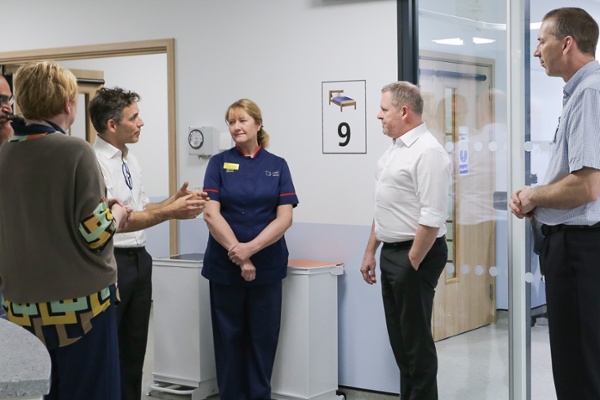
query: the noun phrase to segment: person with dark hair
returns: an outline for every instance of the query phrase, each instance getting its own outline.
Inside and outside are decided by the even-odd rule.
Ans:
[[[138,104],[140,97],[137,93],[116,87],[99,89],[89,105],[90,118],[98,136],[93,146],[102,171],[109,195],[117,197],[132,208],[131,220],[126,229],[116,235],[114,241],[114,252],[118,268],[118,288],[121,302],[117,305],[122,394],[122,400],[137,400],[141,399],[142,375],[147,341],[152,295],[152,258],[145,248],[146,240],[145,229],[170,219],[195,219],[204,209],[206,201],[206,194],[187,190],[188,183],[184,182],[180,189],[173,195],[161,203],[150,203],[149,198],[144,191],[141,167],[127,145],[138,142],[144,123],[139,114]]]
[[[253,101],[242,98],[227,109],[225,116],[235,147],[212,157],[207,167],[203,188],[210,197],[204,215],[210,234],[203,262],[202,275],[210,281],[211,312],[219,395],[221,400],[254,400],[271,399],[271,379],[280,329],[282,298],[282,281],[287,273],[288,254],[284,234],[291,225],[293,209],[298,203],[289,168],[284,159],[266,151],[270,138],[264,129],[261,111]]]
[[[93,400],[120,399],[120,393],[117,332],[115,312],[117,271],[113,250],[113,237],[116,231],[126,226],[130,211],[117,200],[108,200],[105,186],[94,152],[88,143],[65,133],[74,122],[77,109],[78,90],[76,77],[69,71],[50,60],[22,65],[16,73],[15,88],[20,95],[17,101],[25,121],[13,121],[14,136],[0,147],[0,271],[5,299],[3,303],[8,319],[35,334],[47,346],[52,362],[51,387],[46,399],[89,399]]]
[[[360,271],[365,282],[371,285],[377,283],[375,253],[382,242],[380,257],[382,296],[389,339],[400,374],[401,399],[428,400],[438,400],[437,377],[438,362],[431,324],[434,295],[438,280],[447,262],[448,250],[445,238],[451,168],[451,161],[446,151],[429,131],[422,120],[423,100],[418,87],[409,82],[393,82],[383,87],[378,118],[382,123],[383,133],[393,139],[393,143],[378,161],[376,174],[375,211],[372,227]]]
[[[538,44],[534,53],[549,76],[560,77],[565,83],[563,90],[563,107],[554,136],[551,156],[543,185],[528,187],[513,192],[509,206],[512,212],[518,218],[532,218],[532,226],[541,226],[542,243],[536,247],[540,255],[540,267],[545,279],[551,355],[555,388],[558,400],[600,400],[600,274],[598,262],[600,258],[600,148],[600,65],[594,57],[599,35],[598,24],[585,10],[578,8],[560,8],[548,12],[544,17],[538,35]]]
[[[12,94],[10,86],[6,78],[2,75],[0,75],[0,146],[13,135],[13,130],[10,121],[7,117],[12,115],[14,102],[15,100]]]
[[[8,82],[4,76],[0,74],[0,146],[13,135],[13,129],[11,123],[7,117],[13,113],[14,96],[13,96]],[[0,276],[0,305],[2,301],[2,281]],[[5,318],[4,308],[0,306],[0,318]]]

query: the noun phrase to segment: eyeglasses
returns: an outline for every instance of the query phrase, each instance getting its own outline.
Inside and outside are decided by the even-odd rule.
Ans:
[[[132,178],[130,171],[127,164],[124,162],[123,161],[122,167],[123,177],[124,175],[126,185],[128,186],[131,191],[133,187]]]
[[[11,107],[14,106],[15,100],[14,96],[12,94],[11,96],[5,95],[1,95],[0,93],[0,104],[1,106],[10,105]]]

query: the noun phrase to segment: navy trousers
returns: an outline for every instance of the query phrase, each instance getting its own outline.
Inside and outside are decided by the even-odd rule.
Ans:
[[[52,365],[50,393],[43,399],[50,400],[105,400],[109,399],[120,400],[120,382],[116,314],[114,302],[107,309],[92,320],[92,329],[76,342],[70,345],[54,349],[49,351]]]
[[[117,306],[117,318],[120,355],[121,383],[122,388],[121,393],[122,400],[137,400],[141,399],[143,368],[147,343],[152,296],[152,258],[144,247],[129,249],[115,248],[115,256],[118,268],[118,283],[120,302]]]
[[[242,287],[210,283],[211,311],[218,385],[220,400],[271,400],[271,387],[270,383],[277,346],[281,321],[282,281],[270,284]]]
[[[544,238],[540,260],[542,272],[545,276],[549,333],[554,381],[558,400],[600,400],[600,230],[566,230],[553,233]]]
[[[434,294],[439,277],[447,262],[447,246],[444,238],[438,238],[417,270],[411,266],[408,255],[410,246],[403,247],[383,246],[380,256],[382,294],[387,328],[390,342],[400,373],[401,400],[438,400],[437,381],[437,354],[432,334],[431,324]]]

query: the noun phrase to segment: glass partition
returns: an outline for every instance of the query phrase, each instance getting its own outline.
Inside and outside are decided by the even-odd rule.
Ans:
[[[546,12],[564,5],[555,0],[531,0],[525,3],[509,0],[494,2],[420,0],[419,5],[419,81],[425,100],[424,118],[429,129],[446,148],[454,163],[448,222],[449,261],[437,287],[433,322],[439,357],[439,378],[440,399],[516,399],[555,400],[546,314],[545,287],[537,256],[532,253],[527,224],[518,221],[507,212],[507,199],[513,186],[542,184],[549,160],[553,136],[562,106],[562,79],[549,77],[533,55],[537,42],[539,23]],[[600,0],[575,0],[567,6],[584,8],[600,22]]]
[[[507,113],[507,79],[506,2],[442,2],[434,0],[420,0],[419,5],[419,83],[425,99],[425,121],[429,129],[445,147],[454,162],[448,222],[449,261],[436,289],[433,323],[439,358],[438,382],[441,399],[505,400],[509,398],[508,302],[507,208],[508,174]]]

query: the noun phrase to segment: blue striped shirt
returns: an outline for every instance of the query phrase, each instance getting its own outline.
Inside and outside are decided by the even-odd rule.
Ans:
[[[551,184],[559,181],[569,174],[585,167],[600,169],[600,64],[595,59],[583,67],[563,86],[563,108],[552,146],[552,152],[544,184]],[[595,201],[587,203],[571,209],[557,209],[538,207],[535,212],[537,220],[544,224],[551,225],[563,224],[574,225],[591,225],[600,221],[600,198]]]

